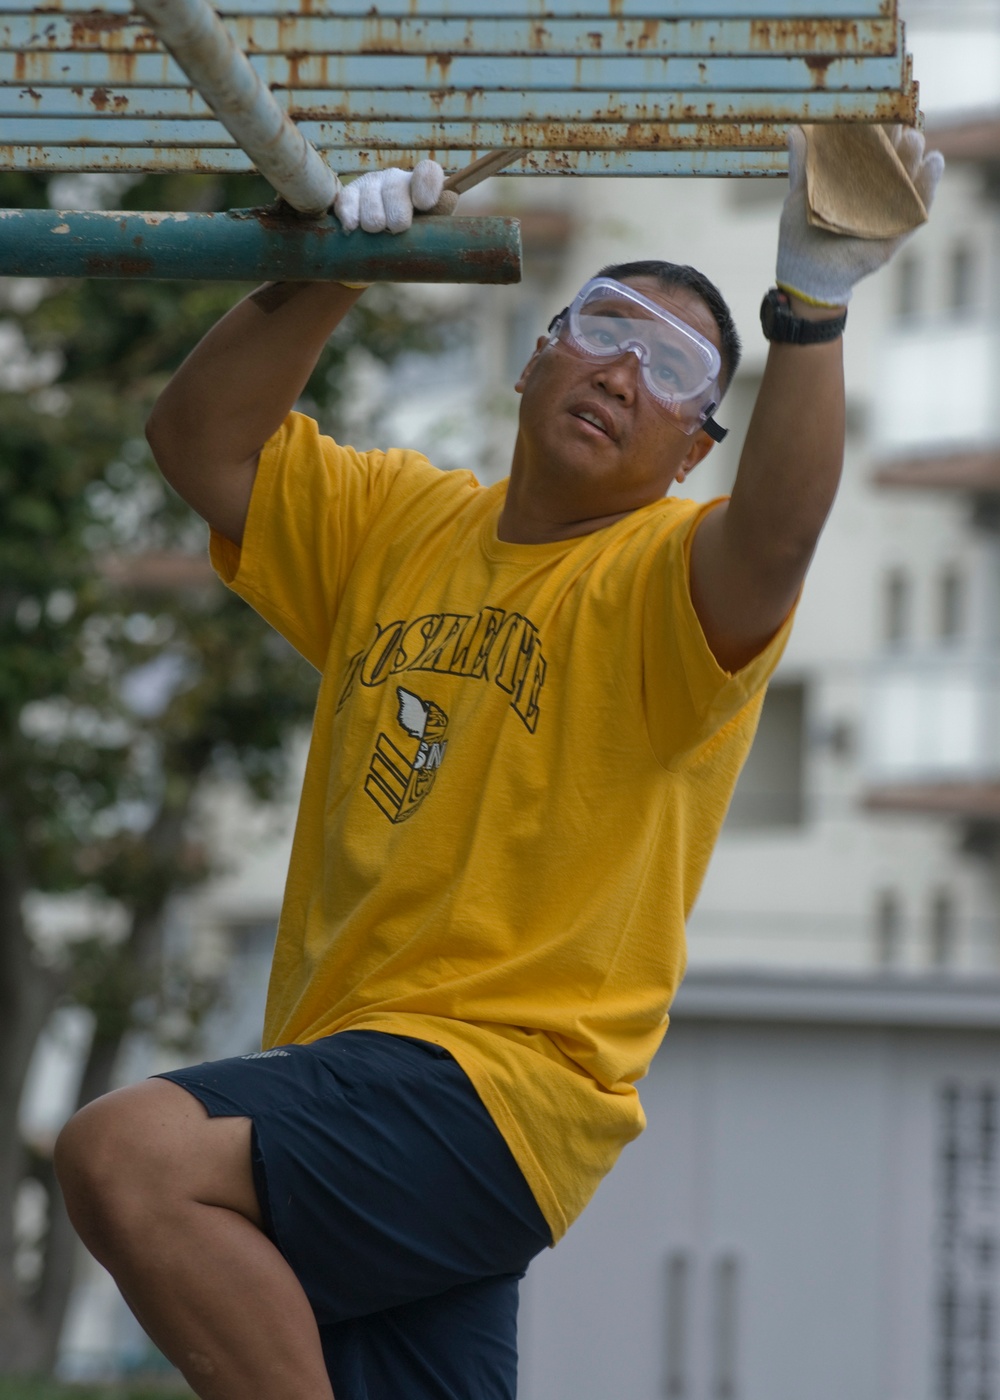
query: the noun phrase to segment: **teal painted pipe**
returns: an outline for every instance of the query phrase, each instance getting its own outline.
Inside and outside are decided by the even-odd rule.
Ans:
[[[519,281],[521,264],[520,226],[515,218],[418,216],[404,234],[345,232],[333,216],[311,219],[267,208],[218,213],[73,211],[0,209],[0,276],[130,278],[262,281],[281,280],[324,280],[505,284]]]

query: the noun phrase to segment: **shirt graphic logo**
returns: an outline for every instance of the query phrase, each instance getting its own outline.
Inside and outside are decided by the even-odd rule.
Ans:
[[[448,716],[438,705],[398,686],[399,705],[397,721],[402,730],[419,743],[415,755],[409,759],[384,732],[380,732],[365,783],[365,790],[388,819],[396,825],[410,817],[429,794],[446,753]]]
[[[547,668],[538,628],[526,616],[494,607],[484,607],[476,614],[427,614],[411,620],[398,619],[383,626],[376,621],[372,641],[348,658],[337,709],[343,708],[357,686],[378,687],[406,672],[431,672],[491,683],[508,695],[511,708],[532,735],[536,732]]]

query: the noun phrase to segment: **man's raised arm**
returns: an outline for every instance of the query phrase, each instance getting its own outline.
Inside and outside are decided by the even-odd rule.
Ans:
[[[691,587],[693,603],[714,656],[726,670],[736,671],[760,652],[784,621],[795,601],[838,486],[844,450],[844,388],[841,337],[823,342],[772,344],[730,501],[707,514],[691,546]],[[789,191],[781,217],[777,266],[777,284],[787,298],[787,312],[810,325],[843,317],[855,283],[887,262],[904,239],[863,239],[839,235],[809,225],[806,213],[805,136],[796,128],[790,136]],[[930,207],[944,166],[938,152],[925,153],[922,134],[904,129],[893,136],[896,150],[926,207]]]
[[[171,485],[215,530],[240,545],[261,449],[287,416],[303,390],[330,334],[360,295],[360,291],[335,283],[268,283],[237,304],[197,345],[159,396],[145,428],[156,462]]]
[[[329,282],[281,282],[266,284],[234,307],[201,341],[177,371],[154,406],[145,430],[159,468],[181,496],[218,532],[240,545],[261,449],[280,426],[302,392],[329,336],[363,290]],[[441,196],[445,176],[437,162],[425,160],[411,173],[394,169],[372,172],[343,187],[335,205],[337,216],[348,231],[361,227],[368,232],[403,232],[411,223],[415,210],[433,210]]]

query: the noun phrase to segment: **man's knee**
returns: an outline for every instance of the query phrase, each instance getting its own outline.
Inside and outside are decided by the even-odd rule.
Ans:
[[[71,1118],[55,1141],[54,1166],[72,1220],[83,1233],[90,1226],[106,1227],[110,1221],[122,1221],[148,1197],[154,1198],[166,1174],[160,1159],[165,1149],[149,1131],[144,1105],[132,1089],[112,1092],[88,1104]]]
[[[218,1205],[239,1211],[258,1224],[259,1212],[250,1169],[250,1123],[246,1118],[210,1119],[201,1104],[187,1091],[166,1080],[149,1080],[114,1092],[88,1104],[70,1119],[56,1141],[54,1165],[72,1219],[81,1233],[142,1229],[145,1222],[167,1215],[174,1208],[193,1202]]]

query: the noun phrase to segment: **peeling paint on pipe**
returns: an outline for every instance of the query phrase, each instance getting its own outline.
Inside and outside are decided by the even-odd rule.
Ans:
[[[346,234],[337,220],[329,216],[306,222],[286,211],[265,208],[214,214],[0,209],[0,276],[77,277],[257,281],[282,280],[326,280],[505,284],[520,281],[521,262],[520,227],[516,219],[496,217],[458,218],[419,216],[406,234]]]
[[[294,125],[241,52],[207,0],[136,0],[136,7],[222,123],[268,181],[293,208],[304,214],[322,214],[331,207],[340,186],[336,175]]]

